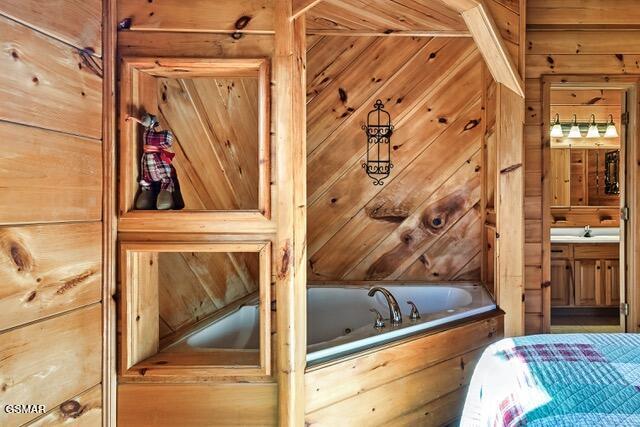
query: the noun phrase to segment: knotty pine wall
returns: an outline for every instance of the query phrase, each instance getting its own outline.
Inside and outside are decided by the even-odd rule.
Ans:
[[[309,280],[369,280],[382,279],[439,281],[480,279],[480,151],[482,138],[481,77],[482,60],[471,39],[385,37],[325,37],[309,39],[307,108],[308,120],[308,228]],[[395,127],[392,139],[392,173],[383,186],[374,186],[362,168],[365,140],[361,126],[376,99],[383,100]]]
[[[544,331],[542,287],[549,278],[543,278],[542,267],[543,262],[542,209],[542,155],[541,76],[545,74],[577,74],[594,75],[598,78],[608,75],[640,73],[638,62],[640,56],[640,33],[637,29],[640,22],[640,8],[635,0],[591,0],[587,2],[579,0],[527,0],[526,84],[525,168],[526,172],[525,193],[525,215],[526,241],[525,245],[526,281],[526,333],[536,333]]]
[[[102,224],[103,186],[103,87],[102,0],[43,2],[34,0],[3,0],[0,4],[0,75],[0,183],[0,348],[0,402],[4,404],[46,404],[46,414],[11,414],[0,410],[0,425],[57,424],[71,420],[86,425],[98,425],[102,423],[103,337],[103,229]]]
[[[357,280],[418,280],[434,282],[452,280],[480,280],[483,248],[480,190],[481,146],[486,126],[483,122],[481,59],[471,39],[454,39],[312,36],[308,38],[307,92],[308,134],[308,279],[316,281]],[[397,129],[392,139],[394,169],[383,187],[373,186],[362,170],[364,138],[361,126],[377,98],[383,99]],[[488,4],[507,47],[519,69],[523,68],[523,1],[494,1]],[[346,19],[351,2],[339,4],[327,3],[311,10],[307,19],[307,27],[320,30],[353,31],[376,30],[385,26],[373,17],[367,22]],[[458,28],[458,17],[450,20],[439,19],[440,24],[452,29]],[[383,2],[373,2],[371,7],[385,9]],[[412,24],[394,22],[395,27]]]

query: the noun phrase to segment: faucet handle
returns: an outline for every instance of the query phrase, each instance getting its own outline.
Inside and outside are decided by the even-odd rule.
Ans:
[[[376,314],[376,319],[374,325],[375,329],[380,329],[385,327],[385,325],[383,317],[380,312],[376,309],[374,308],[370,308],[369,312],[372,312]]]
[[[419,317],[421,317],[418,309],[414,302],[410,301],[406,301],[411,307],[411,311],[409,317],[412,320],[416,320],[421,318]]]

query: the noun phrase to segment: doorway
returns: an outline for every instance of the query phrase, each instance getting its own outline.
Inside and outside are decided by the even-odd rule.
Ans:
[[[626,165],[631,109],[635,110],[635,85],[593,83],[585,81],[570,84],[568,79],[559,80],[549,79],[543,86],[545,132],[543,194],[543,238],[548,245],[543,262],[543,271],[549,284],[545,297],[547,332],[563,333],[626,332],[629,309],[626,284],[627,224],[628,215],[626,190],[629,182]]]

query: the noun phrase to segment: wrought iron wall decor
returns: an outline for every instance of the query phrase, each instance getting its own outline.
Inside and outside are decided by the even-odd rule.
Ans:
[[[618,150],[605,153],[605,194],[612,195],[616,195],[620,193],[619,180],[619,158],[620,154],[619,150]]]
[[[379,98],[374,105],[374,109],[368,113],[367,122],[362,127],[366,135],[367,152],[366,161],[362,166],[365,170],[368,176],[372,178],[374,185],[383,185],[385,180],[390,174],[393,165],[391,161],[391,138],[393,131],[393,126],[391,122],[390,114],[384,110],[384,105]]]

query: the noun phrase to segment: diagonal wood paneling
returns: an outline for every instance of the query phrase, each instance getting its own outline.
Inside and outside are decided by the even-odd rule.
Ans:
[[[314,41],[308,52],[308,193],[309,280],[356,280],[400,278],[421,257],[430,257],[429,248],[437,247],[442,257],[434,260],[432,270],[421,273],[414,269],[412,274],[422,280],[434,281],[456,279],[461,275],[466,279],[478,280],[480,226],[475,208],[480,198],[479,153],[482,135],[481,116],[481,59],[470,39],[414,39],[324,37]],[[360,167],[366,148],[360,126],[377,98],[384,100],[396,127],[393,139],[393,173],[383,187],[374,186]],[[373,48],[395,53],[382,62],[370,54]],[[446,258],[446,254],[455,252],[460,254]]]
[[[307,12],[307,28],[311,30],[354,30],[387,31],[457,30],[465,30],[466,27],[459,13],[450,9],[438,2],[425,2],[417,0],[324,0]]]
[[[176,169],[186,209],[203,210],[258,209],[259,162],[258,99],[258,79],[250,77],[228,79],[216,78],[169,79],[141,75],[142,96],[141,109],[158,115],[162,127],[173,131],[175,136],[174,149],[176,154],[173,163]]]

